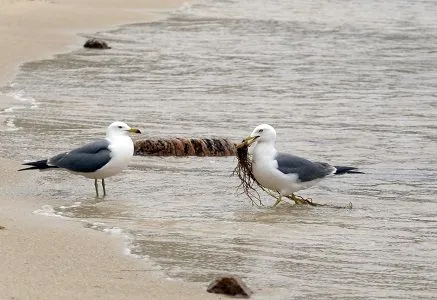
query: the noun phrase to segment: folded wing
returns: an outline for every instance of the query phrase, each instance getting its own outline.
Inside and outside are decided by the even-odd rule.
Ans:
[[[59,154],[49,159],[47,163],[48,165],[52,165],[61,168],[76,172],[93,172],[101,168],[109,162],[111,158],[111,153],[108,147],[110,143],[106,140],[100,140],[85,145],[72,151]]]

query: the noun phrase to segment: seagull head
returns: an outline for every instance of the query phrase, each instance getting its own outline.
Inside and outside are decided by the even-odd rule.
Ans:
[[[135,133],[141,133],[139,129],[133,128],[132,128],[125,123],[124,122],[116,121],[118,122],[114,122],[110,125],[109,126],[107,130],[107,136],[118,135],[124,135],[128,133],[128,132]]]
[[[256,127],[249,136],[244,139],[242,143],[238,145],[239,147],[244,146],[249,146],[255,142],[261,143],[265,142],[266,143],[274,143],[276,139],[276,133],[275,129],[271,126],[267,124],[261,124]]]

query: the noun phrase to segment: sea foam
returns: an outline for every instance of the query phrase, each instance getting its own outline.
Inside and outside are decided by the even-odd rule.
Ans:
[[[62,214],[61,212],[56,212],[54,208],[50,205],[43,205],[41,208],[34,211],[33,210],[33,214],[42,215],[44,216],[57,217],[65,218]]]

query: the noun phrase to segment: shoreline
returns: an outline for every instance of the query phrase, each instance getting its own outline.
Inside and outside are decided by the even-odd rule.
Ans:
[[[46,196],[37,194],[36,173],[17,172],[22,163],[0,157],[0,169],[5,176],[0,176],[0,251],[2,258],[0,265],[0,294],[3,299],[189,299],[222,299],[223,296],[207,293],[205,284],[186,282],[166,279],[153,270],[148,270],[145,262],[123,253],[124,241],[121,236],[108,234],[87,228],[79,220],[75,220],[37,215],[32,212],[48,202]],[[9,0],[0,2],[0,46],[5,54],[0,59],[0,85],[5,86],[15,77],[21,65],[27,62],[47,58],[82,46],[85,41],[79,34],[90,34],[99,30],[107,30],[125,24],[140,22],[149,22],[160,18],[158,13],[178,8],[185,1],[171,0],[160,1],[156,0],[129,0],[121,2],[114,0],[60,0],[51,2],[42,0]],[[0,112],[17,103],[12,97],[0,94]],[[0,120],[5,126],[6,118],[0,113]]]
[[[0,295],[5,299],[144,299],[146,294],[153,299],[219,299],[218,295],[208,294],[203,284],[185,282],[165,279],[154,270],[150,270],[145,262],[123,253],[124,240],[117,235],[111,235],[84,227],[79,220],[44,216],[33,214],[34,210],[38,209],[46,202],[43,197],[29,196],[38,175],[34,173],[16,172],[21,163],[0,158],[0,169],[3,174],[11,174],[0,179],[0,226],[5,226],[0,231],[0,252],[2,256],[0,263]]]
[[[64,53],[83,46],[85,39],[79,34],[91,34],[103,30],[109,30],[127,24],[142,22],[151,22],[159,19],[187,2],[182,0],[148,0],[144,1],[138,0],[127,0],[122,2],[115,0],[58,0],[54,1],[42,0],[3,0],[0,4],[0,44],[3,54],[0,58],[0,86],[3,86],[14,78],[21,65],[27,62],[49,58],[54,55]]]

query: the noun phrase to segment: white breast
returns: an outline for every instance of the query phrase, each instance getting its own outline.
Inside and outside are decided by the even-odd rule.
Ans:
[[[96,178],[104,178],[116,175],[128,167],[128,163],[129,164],[134,152],[134,146],[130,136],[120,135],[121,136],[111,137],[110,144],[109,148],[111,152],[111,158],[110,162],[103,167],[97,171],[95,173]]]
[[[268,189],[279,192],[283,195],[288,195],[300,189],[297,183],[298,176],[293,174],[284,174],[277,169],[278,166],[275,157],[277,152],[272,145],[259,143],[255,148],[253,152],[253,168],[252,170],[255,178],[262,186]]]

